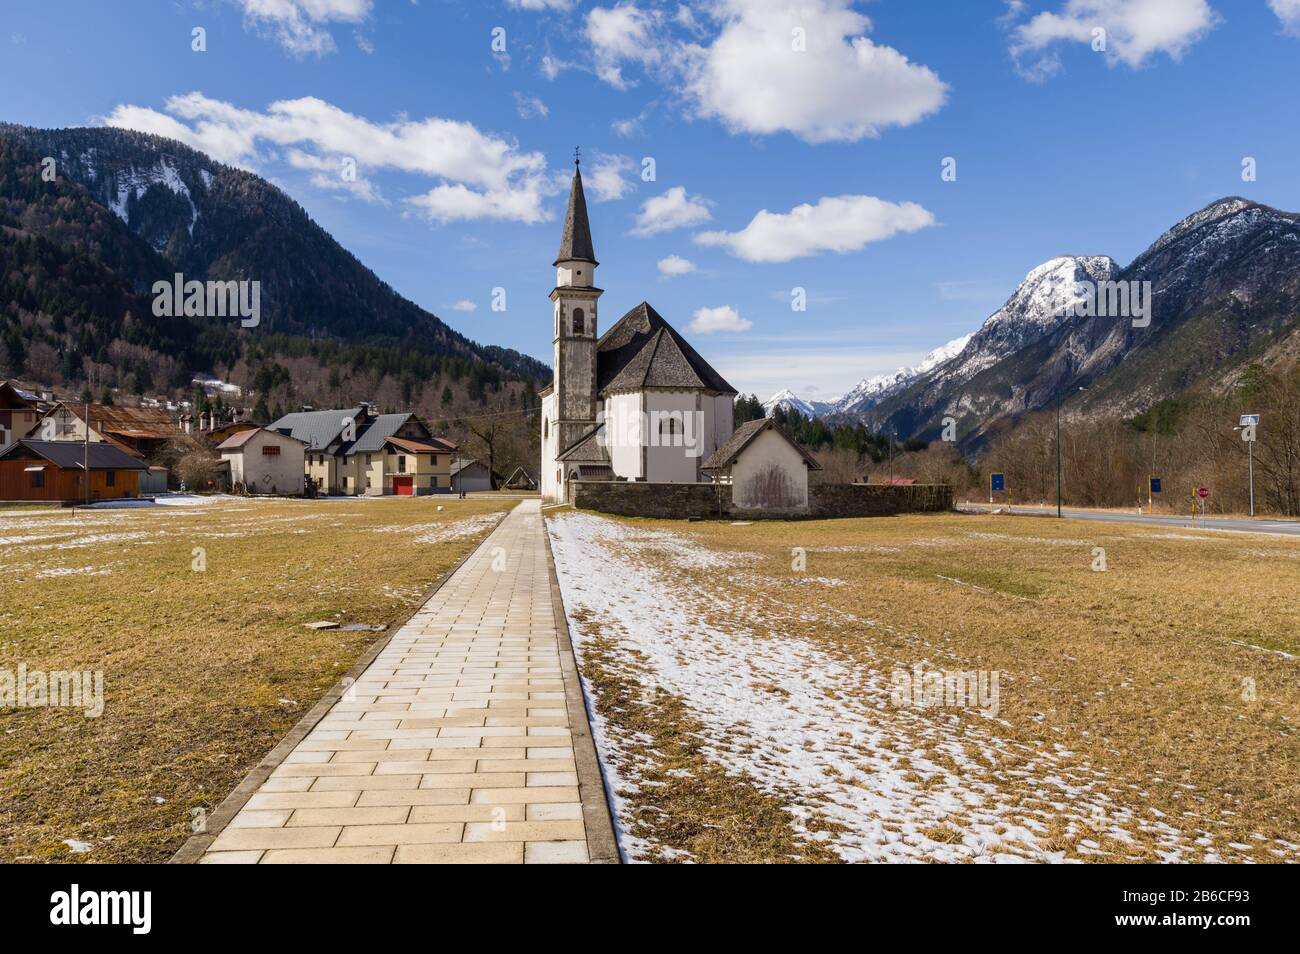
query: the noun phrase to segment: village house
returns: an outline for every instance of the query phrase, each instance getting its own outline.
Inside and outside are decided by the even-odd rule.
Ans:
[[[94,443],[107,442],[140,459],[154,457],[181,433],[165,409],[157,407],[132,407],[59,401],[43,416],[32,433],[33,437],[43,441],[80,443],[87,440],[87,414],[89,418],[89,442]]]
[[[459,493],[480,492],[494,489],[491,473],[486,465],[480,461],[473,459],[456,459],[451,466],[452,492]]]
[[[52,401],[48,391],[42,394],[20,387],[15,381],[0,382],[0,449],[30,433],[40,419],[52,406]]]
[[[541,392],[541,484],[544,498],[566,501],[572,480],[620,480],[670,483],[698,483],[708,480],[700,465],[732,436],[735,391],[653,307],[642,301],[598,337],[597,303],[604,291],[595,285],[597,267],[580,171],[576,163],[559,252],[555,261],[556,285],[552,291],[554,363],[553,383]]]
[[[350,496],[379,495],[410,496],[452,492],[451,463],[456,451],[455,443],[433,436],[426,423],[413,413],[375,414],[369,405],[362,404],[350,409],[310,410],[289,414],[272,423],[269,428],[302,441],[305,448],[305,474],[318,492]]]
[[[0,451],[0,501],[61,501],[70,502],[138,497],[140,476],[149,469],[138,457],[129,454],[108,442],[81,443],[22,439]]]
[[[299,495],[303,493],[305,478],[305,443],[298,438],[267,428],[252,427],[234,433],[217,447],[223,462],[228,465],[230,485],[235,492],[261,494]]]

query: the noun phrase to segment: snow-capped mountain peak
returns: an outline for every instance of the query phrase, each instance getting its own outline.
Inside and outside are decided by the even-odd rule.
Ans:
[[[762,404],[767,416],[771,416],[778,406],[782,407],[788,411],[793,410],[807,417],[818,417],[824,414],[832,407],[831,403],[825,402],[804,400],[787,388],[778,392]]]

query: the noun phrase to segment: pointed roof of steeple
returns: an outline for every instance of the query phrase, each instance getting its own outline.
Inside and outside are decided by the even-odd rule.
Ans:
[[[599,264],[595,258],[579,164],[575,159],[575,168],[559,252],[553,266],[565,260],[580,260],[589,262],[594,265]]]

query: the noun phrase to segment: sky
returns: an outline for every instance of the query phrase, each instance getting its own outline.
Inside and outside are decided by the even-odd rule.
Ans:
[[[164,134],[277,183],[343,245],[392,286],[473,340],[515,348],[551,363],[553,268],[575,148],[580,147],[601,286],[600,331],[642,300],[650,301],[743,394],[791,389],[806,399],[831,400],[865,378],[917,362],[928,351],[979,327],[1035,265],[1060,254],[1108,254],[1124,265],[1182,217],[1227,194],[1300,211],[1300,0],[694,0],[130,0],[52,0],[28,5],[0,2],[0,120],[42,127],[113,125]]]

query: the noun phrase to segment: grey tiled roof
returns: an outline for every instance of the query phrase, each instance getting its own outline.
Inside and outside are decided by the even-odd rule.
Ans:
[[[771,429],[781,436],[797,450],[811,469],[820,470],[821,466],[804,448],[792,439],[770,418],[762,418],[742,424],[736,429],[731,437],[701,465],[701,470],[718,470],[729,466],[752,441],[763,431]]]
[[[344,451],[345,455],[360,453],[376,453],[382,451],[386,440],[397,432],[413,415],[408,412],[404,413],[382,414],[374,418],[351,445]]]
[[[88,456],[90,470],[147,470],[148,466],[143,461],[124,452],[115,446],[106,442],[52,441],[20,440],[9,445],[5,450],[5,456],[16,453],[20,448],[24,448],[64,469],[83,469],[83,459]]]
[[[637,390],[646,387],[697,389],[733,394],[738,393],[647,302],[641,302],[605,332],[598,343],[597,366],[597,387],[602,396],[608,391]]]
[[[585,434],[569,447],[557,455],[557,459],[567,463],[588,464],[610,464],[608,449],[603,442],[602,432],[604,427],[603,423]]]
[[[338,440],[342,432],[344,419],[350,417],[355,421],[360,419],[363,410],[360,406],[355,408],[300,412],[285,415],[269,425],[270,429],[288,433],[293,437],[304,442],[308,451],[322,451]]]
[[[555,264],[565,260],[582,260],[598,264],[595,258],[582,181],[579,169],[575,164],[575,168],[561,242]]]

